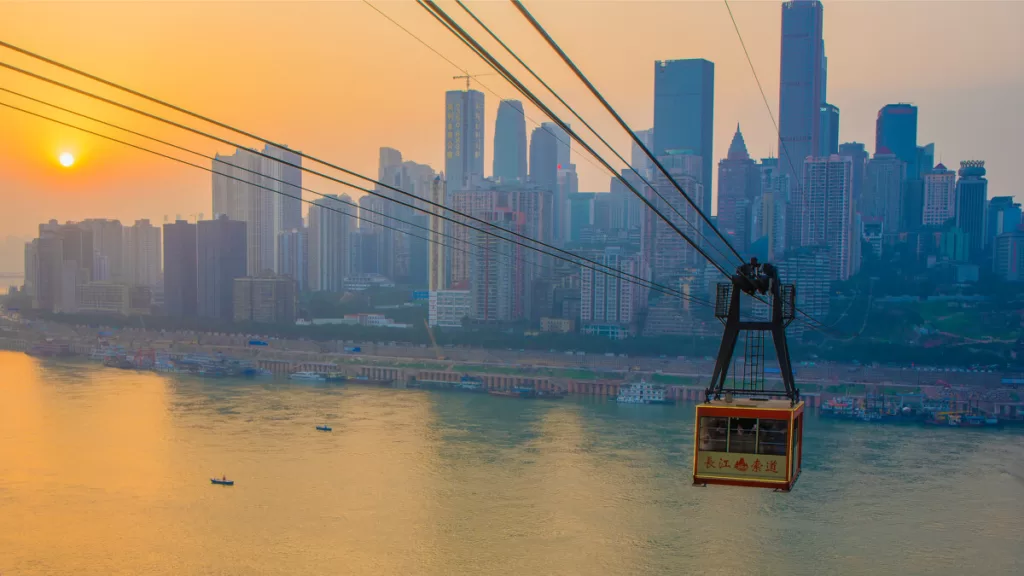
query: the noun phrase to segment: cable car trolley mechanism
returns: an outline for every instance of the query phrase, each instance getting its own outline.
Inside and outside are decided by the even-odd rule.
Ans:
[[[710,383],[705,393],[705,402],[696,407],[693,482],[697,485],[716,484],[771,488],[789,492],[800,474],[804,404],[795,385],[785,330],[795,317],[795,286],[781,284],[777,269],[769,263],[759,264],[755,257],[749,263],[741,265],[729,283],[720,283],[717,287],[715,314],[726,326]],[[769,334],[777,355],[783,388],[766,388],[764,372],[765,334]],[[743,293],[766,303],[770,310],[768,319],[741,319],[741,297]],[[726,380],[741,331],[745,337],[743,363],[729,386]]]

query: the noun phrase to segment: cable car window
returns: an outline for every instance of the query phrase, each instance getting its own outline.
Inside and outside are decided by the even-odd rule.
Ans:
[[[743,453],[752,454],[756,453],[757,439],[757,419],[751,418],[730,418],[729,431],[729,446],[728,451],[732,453]]]
[[[757,454],[776,455],[786,455],[788,444],[788,421],[784,420],[779,420],[761,419],[759,422],[758,445]]]
[[[728,444],[728,419],[719,417],[702,417],[700,423],[701,433],[699,451],[709,451],[726,452]]]

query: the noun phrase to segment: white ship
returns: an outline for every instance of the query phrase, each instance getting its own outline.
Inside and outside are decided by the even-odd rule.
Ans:
[[[615,400],[619,403],[630,404],[674,404],[674,400],[665,398],[665,388],[662,386],[648,383],[642,381],[638,383],[632,383],[624,385],[619,389],[619,393]]]
[[[326,382],[326,378],[320,374],[313,372],[297,372],[289,375],[289,380],[304,381]]]

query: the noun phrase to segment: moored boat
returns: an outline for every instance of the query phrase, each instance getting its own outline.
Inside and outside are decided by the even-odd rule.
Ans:
[[[674,400],[666,398],[664,386],[652,384],[641,380],[641,382],[628,384],[620,388],[619,393],[616,397],[617,403],[630,404],[675,404]]]
[[[298,372],[290,374],[289,377],[290,380],[299,381],[326,382],[326,378],[318,373],[305,371],[306,372]]]

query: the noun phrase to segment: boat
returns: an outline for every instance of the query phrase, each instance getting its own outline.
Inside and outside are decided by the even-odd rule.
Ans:
[[[565,398],[566,394],[563,390],[559,389],[553,390],[537,390],[536,395],[537,399],[554,400],[559,400]]]
[[[481,378],[467,375],[463,375],[453,388],[460,391],[469,392],[485,392],[487,391],[483,381]]]
[[[310,372],[298,372],[290,374],[289,377],[290,380],[298,381],[302,381],[325,382],[327,378],[315,372]]]
[[[325,425],[317,425],[315,430],[326,432],[331,432],[332,430],[331,426]]]
[[[367,376],[361,375],[355,377],[354,382],[361,384],[377,386],[391,386],[393,382],[392,380],[371,379]]]
[[[632,383],[620,388],[619,393],[616,397],[616,402],[626,404],[657,404],[670,405],[676,403],[671,399],[665,397],[665,388],[659,385],[651,384],[642,380],[638,383]]]
[[[488,394],[495,396],[521,398],[536,398],[536,393],[533,388],[519,387],[513,387],[505,390],[490,390]]]
[[[211,483],[215,485],[233,486],[235,481],[226,479],[226,476],[223,476],[221,479],[211,478]]]
[[[331,372],[324,374],[326,382],[342,382],[347,380],[347,376],[342,373],[338,372]]]

